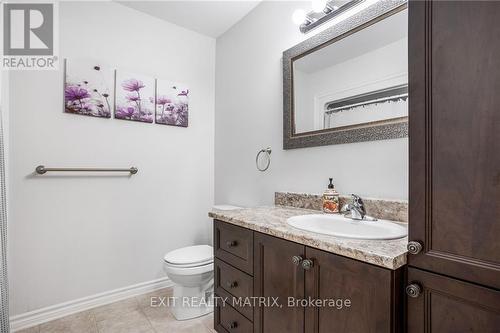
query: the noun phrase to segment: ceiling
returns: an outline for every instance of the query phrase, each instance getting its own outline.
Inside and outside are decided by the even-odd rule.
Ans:
[[[243,0],[227,1],[193,1],[189,0],[181,1],[173,1],[165,0],[163,1],[117,1],[121,4],[161,19],[214,38],[218,37],[228,30],[259,4],[261,0],[257,0],[247,1]]]

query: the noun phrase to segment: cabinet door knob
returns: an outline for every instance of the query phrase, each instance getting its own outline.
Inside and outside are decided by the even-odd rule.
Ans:
[[[422,288],[419,283],[412,283],[406,287],[406,293],[409,297],[416,298],[421,294],[422,290]]]
[[[305,270],[310,270],[313,266],[314,265],[312,260],[308,259],[306,259],[302,261],[302,268]]]
[[[303,260],[304,259],[300,256],[299,256],[295,255],[297,256],[292,256],[292,262],[295,266],[299,266],[300,264]]]
[[[235,321],[228,323],[228,327],[231,329],[234,329],[238,327],[238,323]]]
[[[238,285],[237,281],[232,281],[234,282],[227,281],[226,284],[227,287],[231,289],[237,287]]]
[[[421,242],[417,241],[410,241],[407,245],[407,249],[409,253],[415,255],[421,252],[423,248],[423,246]]]
[[[238,241],[228,241],[227,243],[226,241],[226,246],[229,247],[236,247],[238,243],[236,242]]]

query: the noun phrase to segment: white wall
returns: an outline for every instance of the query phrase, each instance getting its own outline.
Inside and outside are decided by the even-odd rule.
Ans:
[[[60,46],[62,58],[90,57],[139,73],[187,83],[190,87],[190,110],[189,129],[110,119],[101,119],[62,113],[62,72],[16,72],[10,77],[10,187],[11,191],[10,252],[11,314],[15,315],[54,304],[138,283],[163,277],[162,262],[164,253],[177,247],[210,242],[211,223],[206,214],[213,202],[214,98],[215,40],[173,25],[113,2],[77,2],[60,4]],[[132,177],[59,175],[31,176],[35,166],[42,163],[51,166],[94,166],[139,167],[139,173]]]
[[[297,7],[307,8],[308,3],[293,2],[263,2],[240,22],[217,40],[216,75],[215,184],[215,198],[218,203],[227,202],[244,205],[272,204],[275,191],[293,191],[317,193],[322,192],[326,186],[328,177],[333,177],[340,193],[357,193],[363,196],[386,198],[408,199],[408,139],[400,139],[300,149],[286,151],[282,150],[282,52],[310,36],[301,34],[291,20],[291,15]],[[273,148],[271,168],[267,172],[261,173],[255,169],[255,155],[259,149],[269,145]]]

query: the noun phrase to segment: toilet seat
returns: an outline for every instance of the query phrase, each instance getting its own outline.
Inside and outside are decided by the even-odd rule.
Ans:
[[[171,274],[179,276],[185,276],[201,274],[208,272],[213,271],[213,247],[208,245],[199,245],[195,246],[190,246],[174,250],[166,254],[164,258],[165,263],[164,267],[167,274]]]
[[[206,260],[208,261],[198,263],[184,264],[176,264],[165,261],[165,264],[168,266],[178,268],[192,268],[199,267],[213,263],[213,260]]]
[[[178,249],[174,250],[170,252],[165,255],[164,260],[167,266],[174,268],[191,268],[205,266],[213,263],[213,250],[212,246],[206,245],[198,245],[196,246],[191,246]]]
[[[188,267],[184,267],[176,265],[169,265],[171,264],[165,262],[164,269],[167,274],[168,275],[187,276],[191,276],[205,273],[213,271],[214,267],[213,263],[206,264],[201,266]]]

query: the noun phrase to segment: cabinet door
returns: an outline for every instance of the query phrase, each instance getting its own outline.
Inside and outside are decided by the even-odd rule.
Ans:
[[[303,299],[304,295],[304,270],[299,266],[294,265],[292,261],[292,256],[299,256],[304,257],[305,246],[295,243],[259,233],[255,233],[254,240],[254,290],[255,296],[268,298],[278,297],[282,307],[273,306],[272,301],[266,306],[256,306],[254,311],[254,332],[259,333],[272,333],[276,332],[301,333],[304,331],[304,309],[300,307],[288,307],[288,297],[293,297],[299,299]]]
[[[410,189],[409,240],[421,242],[422,248],[421,253],[409,256],[409,265],[495,288],[500,288],[500,111],[500,42],[500,1],[423,1],[417,0],[409,3],[409,98]]]
[[[395,310],[402,309],[400,299],[403,280],[399,277],[400,271],[393,271],[322,251],[306,247],[306,257],[314,262],[313,267],[305,273],[306,289],[306,297],[322,301],[319,306],[306,308],[305,327],[305,332],[312,333],[330,333],[337,332],[342,333],[346,332],[353,333],[376,333],[400,331],[402,312]],[[337,304],[327,304],[324,300],[334,299]],[[394,279],[397,273],[399,278]]]
[[[408,279],[412,284],[417,285],[422,289],[416,298],[408,297],[407,303],[408,313],[408,333],[439,332],[475,332],[479,333],[498,332],[500,325],[500,291],[483,287],[409,267],[408,272]]]

